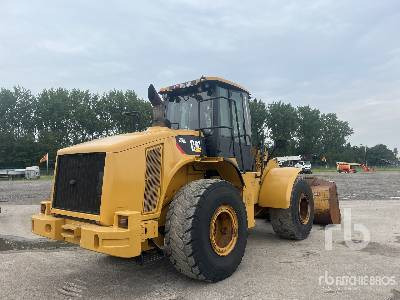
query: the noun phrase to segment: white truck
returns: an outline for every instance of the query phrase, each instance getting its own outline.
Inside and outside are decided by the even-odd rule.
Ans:
[[[302,173],[308,174],[312,174],[312,167],[310,161],[304,161],[300,155],[296,156],[291,156],[277,157],[278,164],[282,167],[293,167],[300,168]]]

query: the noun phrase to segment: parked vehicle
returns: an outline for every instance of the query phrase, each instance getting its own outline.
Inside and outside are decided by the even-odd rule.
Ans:
[[[312,174],[311,166],[311,162],[309,161],[304,161],[300,155],[296,156],[290,156],[278,157],[276,158],[280,167],[292,167],[299,168],[301,169],[300,173],[311,174]]]
[[[310,161],[298,161],[294,166],[294,167],[302,169],[300,173],[308,174],[312,174],[312,166]]]

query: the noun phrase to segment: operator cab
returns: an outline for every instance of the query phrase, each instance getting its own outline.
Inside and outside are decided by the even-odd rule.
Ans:
[[[240,171],[249,171],[253,169],[253,164],[254,160],[251,151],[251,124],[249,106],[249,91],[234,83],[218,77],[201,77],[200,79],[191,81],[161,89],[159,93],[162,95],[165,105],[165,117],[169,122],[172,129],[183,129],[198,130],[202,132],[205,138],[206,152],[207,156],[213,157],[236,158]]]

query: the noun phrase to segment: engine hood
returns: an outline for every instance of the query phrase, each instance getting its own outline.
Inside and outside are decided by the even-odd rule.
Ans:
[[[61,149],[57,152],[57,155],[98,152],[119,152],[140,146],[144,144],[149,143],[182,134],[187,135],[198,135],[198,132],[190,130],[175,130],[164,127],[149,127],[146,131],[117,135],[94,140],[69,147]]]

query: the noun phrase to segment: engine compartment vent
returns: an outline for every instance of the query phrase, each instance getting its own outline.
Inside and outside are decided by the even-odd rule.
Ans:
[[[162,163],[163,145],[158,145],[146,149],[146,161],[145,184],[143,211],[145,213],[149,213],[155,210],[160,196],[162,169]]]

